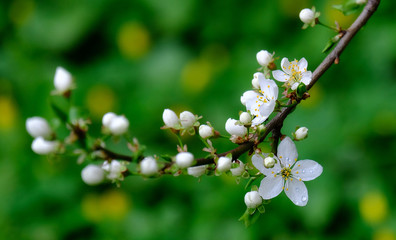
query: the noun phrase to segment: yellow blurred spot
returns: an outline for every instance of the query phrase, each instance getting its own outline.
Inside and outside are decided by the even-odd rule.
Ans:
[[[130,201],[128,197],[125,193],[118,190],[110,190],[99,195],[95,194],[87,194],[82,201],[82,212],[85,218],[93,222],[99,222],[103,220],[123,220],[128,213],[130,209]]]
[[[115,220],[121,220],[126,216],[130,209],[130,202],[128,197],[125,193],[120,191],[121,190],[111,190],[109,191],[104,193],[101,197],[100,203],[100,207],[105,217]]]
[[[293,17],[297,17],[296,19],[299,21],[298,18],[299,13],[301,10],[302,9],[307,8],[311,8],[312,6],[312,4],[307,0],[281,0],[277,2],[280,4],[280,9],[286,16]]]
[[[395,232],[390,229],[382,229],[380,230],[376,231],[373,236],[373,240],[396,240]]]
[[[13,101],[10,97],[4,96],[0,96],[0,130],[4,130],[11,129],[15,124],[17,116],[17,109],[14,102]]]
[[[22,25],[27,22],[27,21],[32,14],[34,10],[35,6],[35,4],[33,0],[14,0],[11,4],[9,10],[9,17],[11,21],[12,22],[16,25]]]
[[[194,60],[187,63],[182,72],[182,86],[185,91],[192,93],[198,93],[204,90],[205,87],[207,86],[211,79],[212,75],[212,70],[211,65],[208,61],[204,60]]]
[[[118,34],[118,38],[117,40],[118,46],[122,54],[127,57],[133,59],[137,59],[142,57],[148,52],[150,45],[150,38],[148,30],[140,24],[136,22],[127,22],[121,26],[121,28]]]
[[[83,199],[81,204],[82,212],[85,218],[93,222],[99,222],[102,218],[102,213],[100,210],[100,205],[99,196],[94,194],[87,194]]]
[[[323,92],[320,84],[317,83],[316,85],[309,90],[310,97],[305,100],[302,101],[300,105],[304,108],[315,108],[320,102],[323,96]]]
[[[99,119],[106,113],[112,111],[116,102],[116,97],[114,93],[111,89],[106,86],[102,85],[97,85],[92,88],[88,92],[86,101],[87,107],[94,118]]]
[[[393,135],[396,131],[396,115],[394,112],[387,110],[382,110],[382,111],[375,115],[374,119],[373,120],[373,129],[377,134],[385,136],[390,135],[388,136]]]
[[[385,197],[382,193],[376,192],[369,192],[360,200],[359,205],[360,214],[367,223],[372,224],[376,224],[382,222],[386,217],[388,213],[388,205],[387,201]]]
[[[324,23],[328,25],[334,26],[336,20],[342,28],[345,29],[349,28],[349,27],[357,17],[358,14],[353,14],[346,16],[340,11],[333,8],[333,5],[343,4],[346,1],[340,0],[331,0],[327,1],[323,16],[326,18]]]

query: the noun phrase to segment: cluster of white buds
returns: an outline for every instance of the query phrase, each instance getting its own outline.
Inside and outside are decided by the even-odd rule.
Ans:
[[[31,136],[35,138],[32,143],[31,147],[33,151],[37,154],[43,155],[47,155],[56,152],[59,148],[60,144],[58,141],[54,141],[48,140],[51,136],[53,132],[46,119],[37,116],[35,117],[31,117],[26,120],[26,130]]]
[[[129,126],[129,122],[127,118],[125,116],[121,115],[116,115],[116,114],[112,112],[108,112],[104,116],[103,115],[102,122],[105,132],[109,132],[114,135],[120,135],[125,134],[128,130]]]
[[[127,167],[121,163],[122,162],[115,160],[110,161],[112,162],[106,161],[104,162],[102,166],[102,168],[105,172],[106,174],[106,178],[113,181],[116,180],[123,180],[123,175],[121,174],[127,170]]]
[[[146,176],[150,176],[154,175],[158,173],[158,165],[156,159],[150,156],[146,157],[141,161],[139,165],[140,165],[140,171],[142,175]]]
[[[54,85],[57,93],[62,94],[63,94],[69,91],[74,88],[74,85],[72,76],[67,70],[60,66],[56,68],[56,70],[54,78]]]
[[[180,113],[179,117],[177,117],[176,113],[173,111],[169,109],[165,109],[162,116],[165,126],[161,128],[169,128],[177,130],[182,130],[181,134],[183,135],[186,131],[192,135],[196,133],[195,132],[194,127],[198,127],[200,124],[198,120],[201,117],[199,117],[188,111],[184,111]]]

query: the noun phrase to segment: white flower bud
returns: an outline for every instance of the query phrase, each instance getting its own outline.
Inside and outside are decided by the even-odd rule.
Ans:
[[[225,128],[226,130],[229,134],[238,136],[242,137],[246,135],[247,131],[246,127],[240,125],[236,125],[237,120],[229,118],[226,123]]]
[[[187,170],[188,174],[195,177],[199,177],[204,174],[207,168],[207,165],[203,165],[199,166],[196,166],[187,168]]]
[[[266,168],[270,168],[274,167],[276,161],[275,160],[273,157],[266,157],[264,160],[264,165]]]
[[[185,168],[189,167],[193,164],[194,158],[193,154],[192,154],[189,152],[181,152],[176,155],[176,164],[181,168]]]
[[[46,140],[42,137],[38,137],[34,139],[31,146],[32,150],[37,154],[41,155],[45,155],[56,152],[58,148],[59,144],[57,141],[48,141]]]
[[[165,109],[162,116],[163,120],[165,124],[165,126],[172,128],[176,127],[179,123],[179,119],[174,111],[173,111],[169,109]]]
[[[233,176],[238,176],[242,175],[242,174],[245,170],[245,164],[239,160],[237,160],[237,163],[239,163],[238,167],[235,168],[231,168],[230,170]]]
[[[239,119],[242,124],[246,125],[250,124],[252,119],[250,114],[246,112],[242,112],[240,116],[240,119]]]
[[[214,134],[213,128],[207,125],[200,125],[199,130],[199,135],[203,138],[205,139],[213,136]]]
[[[232,160],[230,158],[226,157],[221,157],[218,159],[217,166],[217,170],[220,172],[225,172],[229,170],[230,170],[231,166],[231,162]]]
[[[121,135],[127,132],[129,126],[129,122],[128,119],[124,116],[117,116],[112,118],[108,127],[111,133],[115,135]]]
[[[73,84],[73,82],[72,75],[66,70],[62,67],[57,67],[56,70],[54,80],[54,85],[56,90],[62,93],[67,91],[71,89]]]
[[[33,137],[35,138],[38,137],[48,137],[51,135],[52,131],[46,119],[45,119],[41,117],[31,117],[26,120],[26,129],[29,134]]]
[[[115,160],[112,160],[110,164],[108,161],[103,162],[102,169],[106,171],[108,173],[105,177],[109,179],[112,180],[118,179],[122,177],[122,172],[126,170],[126,167],[122,165],[119,161]]]
[[[192,113],[188,111],[183,111],[185,112],[180,113],[180,121],[182,126],[186,129],[192,127],[196,121],[196,117]]]
[[[156,160],[152,157],[145,157],[140,163],[140,170],[142,175],[149,176],[156,174],[158,171],[158,166]]]
[[[109,112],[107,113],[103,116],[102,121],[103,126],[107,127],[108,128],[109,128],[111,121],[116,117],[118,116],[116,114],[112,112]]]
[[[311,9],[305,8],[306,9],[302,9],[299,14],[299,17],[302,22],[308,24],[312,23],[315,19],[315,14]]]
[[[296,130],[295,134],[295,138],[298,140],[302,140],[306,138],[308,134],[308,128],[304,127],[300,127],[300,128]]]
[[[246,106],[247,101],[253,98],[257,98],[258,94],[254,91],[253,90],[249,90],[249,91],[244,92],[240,99],[242,104]]]
[[[261,205],[262,203],[262,199],[258,192],[256,191],[246,192],[244,199],[245,203],[248,208],[255,208]]]
[[[258,62],[261,66],[267,66],[273,61],[272,56],[269,52],[265,50],[263,50],[259,51],[256,55],[256,58]]]
[[[98,166],[93,164],[89,164],[82,170],[81,175],[82,179],[86,184],[91,185],[97,185],[103,182],[105,176],[104,171],[101,167]]]

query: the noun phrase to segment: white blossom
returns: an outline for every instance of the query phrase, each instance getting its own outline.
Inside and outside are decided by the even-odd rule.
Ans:
[[[42,137],[38,137],[34,139],[31,146],[32,150],[37,154],[41,155],[45,155],[53,153],[57,151],[59,146],[59,142],[55,141],[48,141],[46,140]]]
[[[297,89],[297,88],[300,83],[305,83],[303,84],[307,85],[311,82],[312,76],[312,72],[307,70],[308,63],[306,59],[302,58],[298,61],[299,60],[295,60],[291,62],[286,58],[283,58],[281,62],[281,67],[283,71],[279,70],[276,70],[272,72],[274,78],[279,81],[281,82],[285,82],[285,86],[286,88],[290,88],[293,90]]]
[[[63,93],[72,89],[73,87],[73,81],[72,76],[67,70],[60,66],[56,68],[56,70],[54,78],[54,84],[55,88],[58,92]]]
[[[111,121],[108,128],[113,135],[121,135],[127,132],[128,131],[129,123],[128,119],[124,116],[115,116]]]
[[[165,109],[162,116],[164,122],[167,127],[171,128],[175,128],[179,123],[180,122],[178,117],[175,112],[169,109]]]
[[[236,160],[236,163],[239,165],[235,168],[231,168],[230,170],[233,176],[238,176],[242,175],[242,174],[245,170],[245,164],[239,160]]]
[[[224,158],[223,156],[219,158],[217,164],[217,170],[220,172],[225,172],[231,169],[231,160],[232,162],[231,158],[225,157]]]
[[[257,191],[251,191],[246,193],[244,199],[245,203],[248,208],[256,208],[262,204],[262,199],[260,195]]]
[[[247,110],[255,117],[252,121],[252,126],[258,125],[264,122],[270,115],[273,111],[275,107],[278,96],[278,87],[274,81],[269,79],[265,79],[264,76],[259,77],[260,89],[258,93],[255,98],[251,98],[247,100],[246,105]]]
[[[229,118],[226,123],[225,128],[226,130],[229,134],[241,137],[245,136],[247,133],[247,128],[243,126],[235,124],[237,123],[237,120]]]
[[[195,177],[199,177],[204,174],[207,168],[207,165],[199,165],[201,166],[196,166],[187,168],[187,170],[188,174]]]
[[[29,134],[34,138],[39,137],[47,138],[48,137],[52,134],[52,131],[46,119],[45,119],[41,117],[31,117],[26,120],[26,129]]]
[[[154,158],[149,156],[150,157],[145,157],[140,163],[140,168],[141,174],[147,176],[151,176],[157,173],[158,171],[158,165],[155,159]]]
[[[303,181],[310,181],[320,176],[323,170],[322,166],[313,160],[303,160],[297,161],[298,155],[295,144],[293,142],[288,136],[278,145],[278,156],[274,156],[277,161],[273,168],[265,168],[262,157],[257,154],[253,155],[252,160],[253,165],[263,174],[265,175],[264,179],[260,182],[259,193],[263,199],[270,199],[279,195],[284,190],[289,199],[297,206],[305,206],[308,201],[308,191]]]
[[[82,179],[86,184],[91,185],[97,185],[103,182],[105,175],[104,170],[100,167],[96,165],[92,164],[89,164],[81,171],[81,175]]]
[[[242,112],[240,115],[240,119],[239,119],[242,124],[247,125],[251,123],[252,119],[250,114],[246,112]]]
[[[123,179],[122,171],[123,172],[127,170],[126,166],[125,166],[118,161],[117,160],[113,160],[109,163],[108,161],[103,162],[102,168],[106,173],[106,178],[112,180],[121,179],[119,180]]]
[[[196,118],[194,114],[188,111],[183,111],[185,112],[180,113],[180,121],[182,126],[186,129],[193,127],[196,121]]]
[[[302,22],[306,24],[311,24],[314,20],[315,22],[315,12],[313,10],[306,8],[304,9],[302,9],[299,14],[299,17]]]
[[[257,73],[254,73],[252,81],[252,84],[253,88],[258,89],[260,89],[260,86],[259,79],[265,79],[265,78],[264,74],[260,72],[255,72]]]
[[[203,138],[205,139],[213,136],[214,135],[214,131],[213,128],[207,125],[200,125],[199,128],[199,135]]]
[[[273,60],[273,55],[269,53],[269,52],[265,50],[261,50],[256,54],[256,58],[258,62],[261,66],[268,66]]]
[[[175,158],[176,158],[176,164],[181,168],[187,168],[191,166],[193,164],[194,160],[194,155],[189,152],[181,152],[177,154]]]
[[[243,104],[245,107],[248,100],[258,98],[256,97],[260,95],[256,92],[252,90],[250,90],[245,92],[244,92],[240,99],[242,104]]]
[[[298,128],[295,132],[295,138],[298,140],[302,140],[306,138],[308,134],[308,128],[304,127],[302,127]]]

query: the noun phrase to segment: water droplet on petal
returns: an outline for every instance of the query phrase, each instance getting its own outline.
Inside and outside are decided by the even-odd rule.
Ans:
[[[304,203],[307,199],[304,195],[301,200],[302,200]]]

